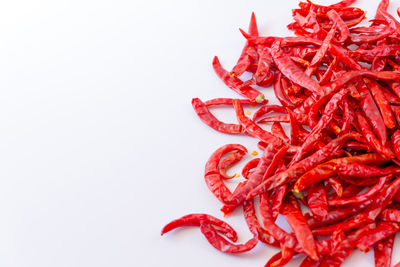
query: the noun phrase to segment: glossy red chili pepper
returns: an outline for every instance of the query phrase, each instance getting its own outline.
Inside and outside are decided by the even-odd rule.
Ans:
[[[237,144],[228,144],[216,150],[210,157],[206,164],[205,169],[205,173],[204,177],[207,185],[211,192],[223,203],[229,205],[234,204],[230,202],[229,199],[232,195],[230,191],[223,182],[218,167],[221,157],[228,152],[236,150],[241,151],[244,153],[247,153],[247,149],[241,145]]]
[[[255,158],[251,160],[243,167],[242,172],[242,176],[247,180],[252,173],[253,172],[249,172],[253,169],[256,168],[260,161],[260,158]]]
[[[296,236],[298,241],[306,253],[309,257],[315,260],[319,260],[314,238],[308,225],[307,222],[302,213],[299,205],[297,201],[293,196],[289,194],[286,198],[282,205],[281,210],[282,215],[284,216],[293,230]]]
[[[231,98],[217,98],[209,100],[208,100],[203,103],[208,107],[213,106],[218,106],[223,105],[232,106],[233,104],[233,99]],[[243,105],[258,105],[260,104],[255,101],[248,100],[242,99],[240,99],[240,103]],[[265,99],[263,103],[264,104],[265,104],[269,101]]]
[[[331,200],[328,202],[330,206],[342,206],[344,205],[357,203],[364,202],[370,199],[380,191],[384,186],[391,176],[385,176],[381,178],[380,178],[378,183],[370,188],[369,190],[361,194],[347,199],[339,198]]]
[[[241,160],[246,153],[247,152],[240,151],[238,151],[230,154],[221,161],[219,165],[219,172],[221,176],[225,179],[231,179],[235,177],[235,175],[230,175],[232,176],[227,175],[227,169],[235,164]]]
[[[356,112],[356,115],[358,123],[365,138],[368,142],[370,145],[376,152],[381,153],[390,158],[394,158],[394,157],[391,151],[387,148],[383,146],[375,136],[370,127],[366,119],[360,112]]]
[[[246,252],[252,249],[257,245],[258,241],[258,240],[257,236],[256,236],[245,243],[243,244],[235,244],[231,243],[218,234],[216,230],[211,224],[204,222],[200,224],[200,229],[203,234],[211,245],[215,247],[218,250],[225,253],[231,253],[233,254]]]
[[[243,82],[238,78],[234,76],[232,77],[221,65],[218,59],[218,57],[214,57],[213,62],[213,67],[216,73],[221,80],[230,88],[239,94],[247,98],[252,101],[257,101],[255,102],[260,103],[264,102],[265,98],[263,94],[249,86],[243,86]]]
[[[307,198],[308,206],[311,212],[315,217],[317,220],[321,220],[325,219],[328,215],[328,205],[326,191],[324,186],[320,183],[317,183],[312,186],[311,186],[307,192],[308,196]]]
[[[204,222],[211,224],[217,231],[223,234],[228,238],[234,242],[238,241],[237,240],[237,234],[235,230],[231,226],[224,222],[210,215],[206,214],[190,214],[177,219],[172,221],[163,227],[161,234],[162,235],[180,227],[191,226],[200,226],[201,223]]]
[[[287,112],[285,108],[281,106],[275,105],[265,105],[261,107],[254,113],[252,120],[253,118],[253,121],[256,121],[264,115],[270,113],[270,112],[285,113]]]
[[[255,231],[260,241],[267,244],[277,247],[279,247],[279,243],[275,240],[273,236],[268,233],[260,224],[257,218],[253,200],[248,200],[243,203],[243,210],[245,219],[248,226],[251,231]]]
[[[392,235],[383,240],[379,241],[374,247],[374,251],[375,265],[377,267],[391,267],[391,263],[393,247],[395,238],[395,235]]]
[[[280,122],[274,122],[271,127],[271,132],[276,136],[277,136],[283,140],[284,142],[289,143],[290,141],[285,132]]]
[[[357,248],[363,252],[367,252],[371,246],[373,246],[378,242],[382,240],[391,236],[400,230],[400,226],[398,223],[388,222],[378,222],[377,227],[374,229],[366,233],[364,233],[364,236],[358,240],[357,241]]]
[[[381,214],[379,216],[380,219],[384,221],[391,222],[396,222],[400,223],[400,210],[387,208],[388,209],[383,210]]]
[[[270,258],[270,260],[263,266],[266,267],[275,267],[282,266],[286,264],[292,259],[294,255],[294,251],[292,249],[284,247],[283,245],[281,252],[279,252]]]
[[[283,201],[284,198],[287,192],[287,185],[282,185],[274,190],[271,194],[271,199],[270,206],[273,219],[276,220],[280,212]]]
[[[220,121],[213,115],[211,113],[208,109],[206,105],[199,99],[195,97],[192,101],[192,105],[195,111],[201,120],[209,126],[214,129],[218,131],[223,133],[234,134],[241,134],[243,133],[243,129],[241,125],[224,123]]]

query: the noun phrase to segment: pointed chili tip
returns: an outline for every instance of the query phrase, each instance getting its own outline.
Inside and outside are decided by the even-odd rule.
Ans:
[[[239,30],[246,39],[250,39],[251,36],[245,32],[245,31],[240,28],[239,29]]]

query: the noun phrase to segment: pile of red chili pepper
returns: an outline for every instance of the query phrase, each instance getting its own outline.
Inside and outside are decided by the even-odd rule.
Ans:
[[[358,8],[349,6],[356,0],[344,0],[333,5],[323,6],[310,2],[300,2],[299,7],[292,11],[294,21],[286,27],[295,32],[293,37],[259,36],[255,18],[253,13],[248,31],[241,31],[247,41],[238,62],[231,71],[224,70],[216,56],[213,61],[213,67],[216,73],[226,85],[246,99],[219,98],[205,101],[195,98],[192,102],[193,108],[202,121],[215,130],[226,134],[247,135],[256,139],[263,155],[247,162],[242,171],[243,179],[232,193],[224,183],[224,179],[235,178],[226,174],[227,170],[241,160],[248,150],[240,144],[227,144],[216,150],[210,157],[205,166],[205,182],[212,193],[223,205],[221,211],[226,215],[238,208],[242,209],[246,223],[254,237],[243,244],[237,244],[237,235],[234,229],[226,223],[210,215],[204,214],[190,214],[169,223],[162,229],[162,235],[181,226],[198,226],[201,232],[212,246],[225,253],[241,253],[251,250],[259,242],[280,248],[280,252],[272,257],[265,266],[283,266],[299,254],[306,255],[301,266],[340,266],[355,249],[366,252],[373,248],[376,266],[390,266],[395,235],[400,229],[400,24],[387,10],[390,1],[382,0],[379,4],[375,17],[367,22],[368,26],[358,26],[365,18],[365,12]],[[230,124],[220,121],[211,113],[209,107],[230,106],[235,110],[238,124]],[[274,92],[281,105],[269,105],[263,94],[259,91],[261,87],[273,87]],[[275,221],[280,213],[292,228],[291,232],[283,230]],[[259,107],[251,118],[246,115],[243,108],[246,104]],[[290,124],[290,136],[286,135],[282,124]],[[244,72],[251,73],[251,78],[247,80],[242,79]],[[268,124],[272,127],[269,132],[260,126]],[[260,216],[255,215],[258,208]]]

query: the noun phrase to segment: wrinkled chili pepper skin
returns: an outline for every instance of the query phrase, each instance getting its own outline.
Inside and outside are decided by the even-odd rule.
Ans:
[[[190,214],[177,219],[172,221],[163,227],[161,234],[162,235],[171,231],[177,228],[187,226],[200,226],[201,222],[206,222],[214,226],[217,231],[224,234],[231,240],[236,243],[237,239],[237,234],[235,230],[231,226],[224,222],[210,215],[206,214]]]
[[[219,171],[221,176],[225,179],[231,179],[235,177],[235,175],[230,175],[232,176],[227,175],[227,169],[232,166],[236,163],[240,161],[246,154],[246,152],[242,151],[238,151],[230,154],[221,161],[219,165]]]
[[[223,203],[229,205],[234,204],[230,202],[229,199],[232,195],[230,191],[225,185],[222,180],[222,178],[219,172],[218,167],[221,157],[225,154],[231,151],[236,150],[244,152],[242,153],[247,153],[247,149],[241,145],[237,144],[229,144],[220,148],[213,153],[210,157],[206,164],[205,169],[205,173],[204,177],[207,185],[211,192]]]
[[[374,246],[374,250],[375,266],[378,267],[391,267],[391,263],[393,247],[395,238],[395,235],[393,235],[379,242]]]
[[[399,223],[387,222],[379,222],[376,227],[376,228],[366,233],[364,233],[364,236],[357,241],[357,248],[363,252],[367,252],[371,246],[373,246],[378,242],[393,235],[394,234],[399,231],[400,227]]]
[[[308,193],[308,206],[313,215],[315,216],[317,220],[321,220],[325,219],[328,215],[328,205],[326,191],[324,186],[320,183],[315,184],[309,188]]]
[[[299,205],[296,199],[292,196],[288,194],[286,201],[283,202],[282,206],[281,211],[283,215],[286,219],[293,230],[300,244],[308,256],[315,260],[319,260],[314,238],[308,225],[307,222],[302,213]]]
[[[215,229],[212,225],[204,222],[200,224],[200,229],[203,234],[211,245],[215,247],[218,250],[225,253],[230,253],[234,254],[246,252],[252,249],[257,245],[258,241],[257,237],[255,237],[246,242],[247,243],[236,245],[238,244],[233,244],[228,241],[219,235]]]
[[[233,124],[227,124],[220,121],[213,115],[211,113],[208,109],[206,105],[199,99],[195,97],[192,101],[192,105],[195,111],[201,120],[209,126],[214,129],[220,132],[230,134],[241,134],[243,133],[243,129],[241,125]]]
[[[388,209],[383,210],[381,214],[379,216],[380,219],[384,221],[391,222],[395,222],[400,223],[400,210],[387,208]]]

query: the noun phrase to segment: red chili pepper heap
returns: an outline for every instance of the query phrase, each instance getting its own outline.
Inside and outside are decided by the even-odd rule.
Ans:
[[[365,17],[365,12],[358,8],[349,6],[356,0],[345,0],[329,6],[318,5],[308,1],[299,3],[299,8],[292,11],[294,21],[287,27],[294,31],[295,37],[259,37],[254,13],[247,32],[242,31],[247,42],[235,67],[229,72],[222,67],[216,56],[213,61],[213,68],[224,83],[246,99],[219,98],[203,102],[197,98],[192,100],[193,107],[201,120],[214,129],[227,134],[247,135],[257,139],[259,148],[263,150],[261,157],[249,161],[242,170],[243,180],[232,193],[224,183],[224,179],[238,177],[226,175],[227,169],[239,162],[247,153],[247,149],[240,144],[228,144],[215,151],[206,163],[205,172],[205,181],[209,189],[223,205],[221,210],[227,215],[236,208],[242,207],[245,220],[254,238],[243,244],[235,244],[237,235],[234,229],[217,218],[204,214],[192,214],[173,221],[163,228],[162,234],[182,226],[198,226],[210,244],[220,251],[228,253],[241,253],[251,250],[259,241],[282,249],[272,257],[265,266],[283,266],[299,253],[307,255],[301,266],[340,266],[355,248],[364,251],[374,248],[375,266],[390,266],[395,235],[400,229],[400,24],[388,11],[389,0],[381,0],[375,16],[368,27],[357,26]],[[228,124],[220,121],[210,112],[209,106],[230,105],[235,111],[238,124]],[[261,92],[251,86],[272,87],[282,106],[269,104]],[[279,213],[286,219],[293,231],[288,233],[275,223]],[[258,105],[258,109],[252,118],[246,116],[242,105]],[[290,137],[285,134],[281,123],[289,123],[291,128]],[[245,81],[241,79],[243,72],[251,73],[252,77]],[[255,201],[259,202],[260,222],[256,215]],[[263,130],[261,124],[271,124],[271,131]],[[303,213],[300,205],[308,206],[309,212]]]

